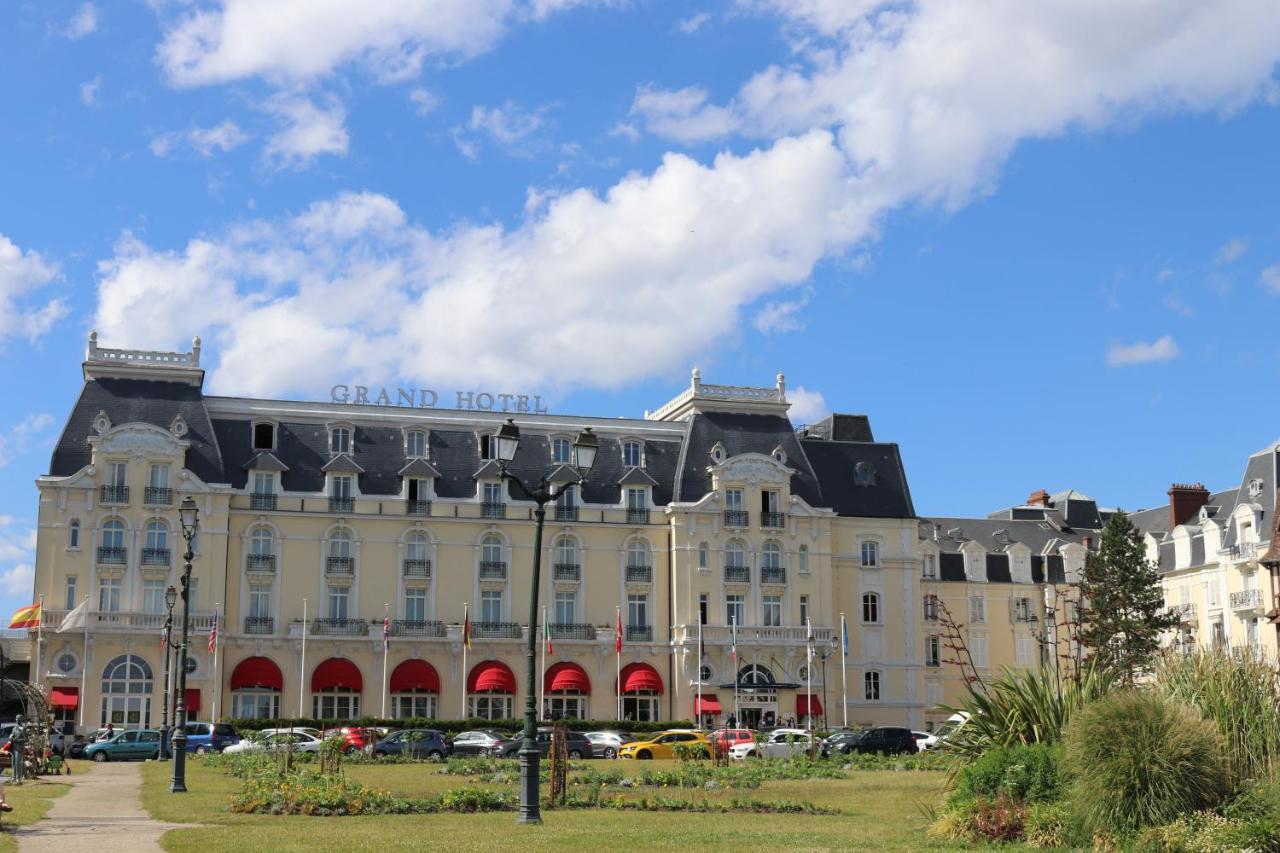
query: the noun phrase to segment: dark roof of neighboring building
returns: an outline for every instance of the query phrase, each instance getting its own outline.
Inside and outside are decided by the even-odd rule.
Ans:
[[[988,553],[986,557],[987,581],[994,583],[1011,583],[1012,579],[1008,554],[1004,553],[995,554]]]
[[[840,516],[869,517],[914,518],[915,512],[898,446],[891,443],[833,441],[805,439],[799,442],[817,474],[824,506],[834,509]],[[859,463],[869,467],[874,475],[870,482],[859,481],[854,475]]]
[[[939,554],[939,574],[941,581],[962,582],[968,579],[965,571],[963,555],[958,553],[945,553]]]
[[[1060,531],[1047,521],[1029,521],[1009,519],[926,517],[921,522],[938,525],[938,535],[935,543],[943,553],[956,552],[968,541],[976,541],[988,552],[1002,552],[1015,543],[1021,543],[1030,549],[1033,554],[1039,554],[1054,539],[1072,542],[1082,542],[1086,538],[1097,539],[1097,531]],[[962,531],[960,540],[951,536],[949,532],[958,529]],[[932,539],[932,535],[926,530],[926,539]],[[998,535],[1003,531],[1008,541]]]

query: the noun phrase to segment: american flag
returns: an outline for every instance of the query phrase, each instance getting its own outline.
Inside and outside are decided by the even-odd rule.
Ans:
[[[208,650],[210,654],[214,654],[216,649],[218,632],[218,621],[219,617],[216,611],[211,625],[208,643]]]

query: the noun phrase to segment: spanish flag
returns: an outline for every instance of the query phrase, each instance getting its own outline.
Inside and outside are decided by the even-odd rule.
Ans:
[[[469,605],[465,603],[464,604],[463,643],[464,648],[471,649],[471,625],[469,617]]]
[[[34,604],[27,607],[22,608],[16,611],[13,616],[9,628],[12,629],[32,628],[40,626],[41,616],[41,604]]]

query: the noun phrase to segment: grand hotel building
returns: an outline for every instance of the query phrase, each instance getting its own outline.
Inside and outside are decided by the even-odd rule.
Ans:
[[[188,495],[198,502],[200,525],[193,564],[193,638],[187,698],[193,716],[350,716],[509,717],[523,710],[523,654],[534,535],[533,507],[499,478],[492,436],[508,414],[488,411],[217,397],[203,394],[198,340],[188,354],[101,349],[92,335],[83,369],[84,385],[39,485],[39,519],[35,588],[47,608],[36,679],[48,688],[62,719],[80,726],[159,724],[163,689],[164,590],[178,582],[183,547],[176,507]],[[594,718],[725,720],[731,713],[752,726],[825,712],[830,723],[935,725],[966,688],[941,635],[940,612],[955,616],[980,675],[1005,666],[1055,665],[1051,619],[1063,584],[1075,578],[1105,513],[1079,493],[1044,494],[984,519],[920,518],[915,514],[898,445],[876,440],[865,415],[836,415],[799,431],[789,422],[784,379],[761,389],[704,384],[695,370],[690,387],[642,419],[516,413],[523,439],[511,468],[528,480],[569,481],[569,442],[586,425],[600,437],[600,452],[585,484],[548,509],[542,590],[553,644],[542,684],[544,712]],[[53,632],[65,612],[88,599],[88,630]],[[216,611],[220,627],[216,664],[204,647]],[[463,605],[470,606],[473,643],[463,655]],[[620,678],[613,637],[618,612],[624,625]],[[806,624],[812,624],[817,654],[808,673]],[[848,623],[848,656],[841,661],[840,614]],[[383,616],[391,627],[384,671]]]

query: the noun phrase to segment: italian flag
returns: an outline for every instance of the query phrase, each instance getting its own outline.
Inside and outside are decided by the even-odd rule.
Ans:
[[[553,654],[553,647],[549,624],[544,616],[543,626],[544,630],[544,635],[546,646],[546,650],[547,654]]]

